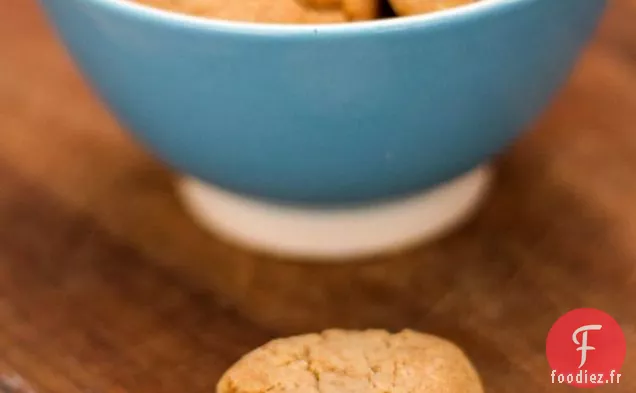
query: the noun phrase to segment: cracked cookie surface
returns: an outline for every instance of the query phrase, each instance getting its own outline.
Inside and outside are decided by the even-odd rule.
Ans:
[[[217,393],[406,393],[483,393],[479,376],[462,350],[448,341],[437,337],[408,330],[395,334],[379,330],[357,331],[329,330],[319,334],[311,334],[274,340],[246,355],[227,371],[217,386]]]
[[[404,16],[429,13],[445,9],[457,7],[475,2],[477,0],[388,0],[397,15]]]
[[[379,11],[378,0],[133,0],[139,3],[166,10],[203,17],[226,20],[251,22],[293,24],[302,24],[341,23],[356,20],[372,19],[378,16]]]

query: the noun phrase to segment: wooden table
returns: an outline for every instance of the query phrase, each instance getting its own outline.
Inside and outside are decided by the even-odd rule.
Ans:
[[[605,391],[636,392],[636,153],[636,0],[614,0],[597,37],[567,86],[547,113],[520,142],[498,160],[498,183],[486,206],[471,223],[441,242],[397,255],[348,266],[300,265],[250,253],[219,242],[191,224],[171,192],[171,174],[128,138],[86,88],[32,0],[4,0],[0,14],[0,368],[6,375],[19,375],[38,392],[70,393],[151,392],[212,392],[220,373],[243,353],[275,336],[330,327],[411,327],[443,335],[461,344],[475,361],[490,392],[534,393],[572,390],[551,384],[544,351],[546,333],[558,316],[575,307],[597,307],[613,315],[624,327],[629,347],[621,385],[607,386]]]

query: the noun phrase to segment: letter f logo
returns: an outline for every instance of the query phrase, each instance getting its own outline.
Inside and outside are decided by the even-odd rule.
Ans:
[[[581,345],[576,350],[581,352],[581,362],[578,368],[582,368],[585,364],[587,360],[587,352],[592,350],[596,350],[596,348],[588,345],[588,332],[592,330],[598,331],[602,329],[602,325],[587,325],[579,328],[575,330],[572,336],[572,341],[577,345]],[[580,333],[582,338],[579,343],[578,337]]]

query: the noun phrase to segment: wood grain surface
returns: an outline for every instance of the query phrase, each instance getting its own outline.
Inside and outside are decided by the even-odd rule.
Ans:
[[[251,253],[220,242],[191,224],[173,195],[170,173],[128,137],[88,90],[32,0],[3,0],[0,15],[0,392],[18,392],[17,385],[30,386],[35,393],[212,392],[220,373],[241,355],[272,337],[330,327],[382,327],[393,329],[408,327],[439,334],[460,343],[475,362],[490,392],[536,393],[573,391],[551,383],[544,350],[547,331],[558,316],[575,307],[596,307],[611,313],[623,326],[629,345],[621,385],[605,386],[605,392],[636,392],[636,60],[636,0],[614,0],[597,35],[565,89],[525,137],[498,159],[497,185],[482,211],[465,227],[438,243],[394,255],[345,266],[304,265]]]

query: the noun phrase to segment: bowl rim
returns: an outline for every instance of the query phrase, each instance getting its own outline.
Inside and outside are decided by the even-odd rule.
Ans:
[[[530,3],[534,3],[543,0],[479,0],[472,3],[435,12],[426,14],[344,23],[320,24],[287,24],[224,20],[191,15],[162,9],[130,0],[75,0],[88,5],[92,5],[124,17],[130,17],[142,22],[166,25],[175,28],[182,28],[239,35],[278,36],[297,38],[320,35],[357,35],[363,33],[401,31],[418,27],[430,27],[505,11]]]

